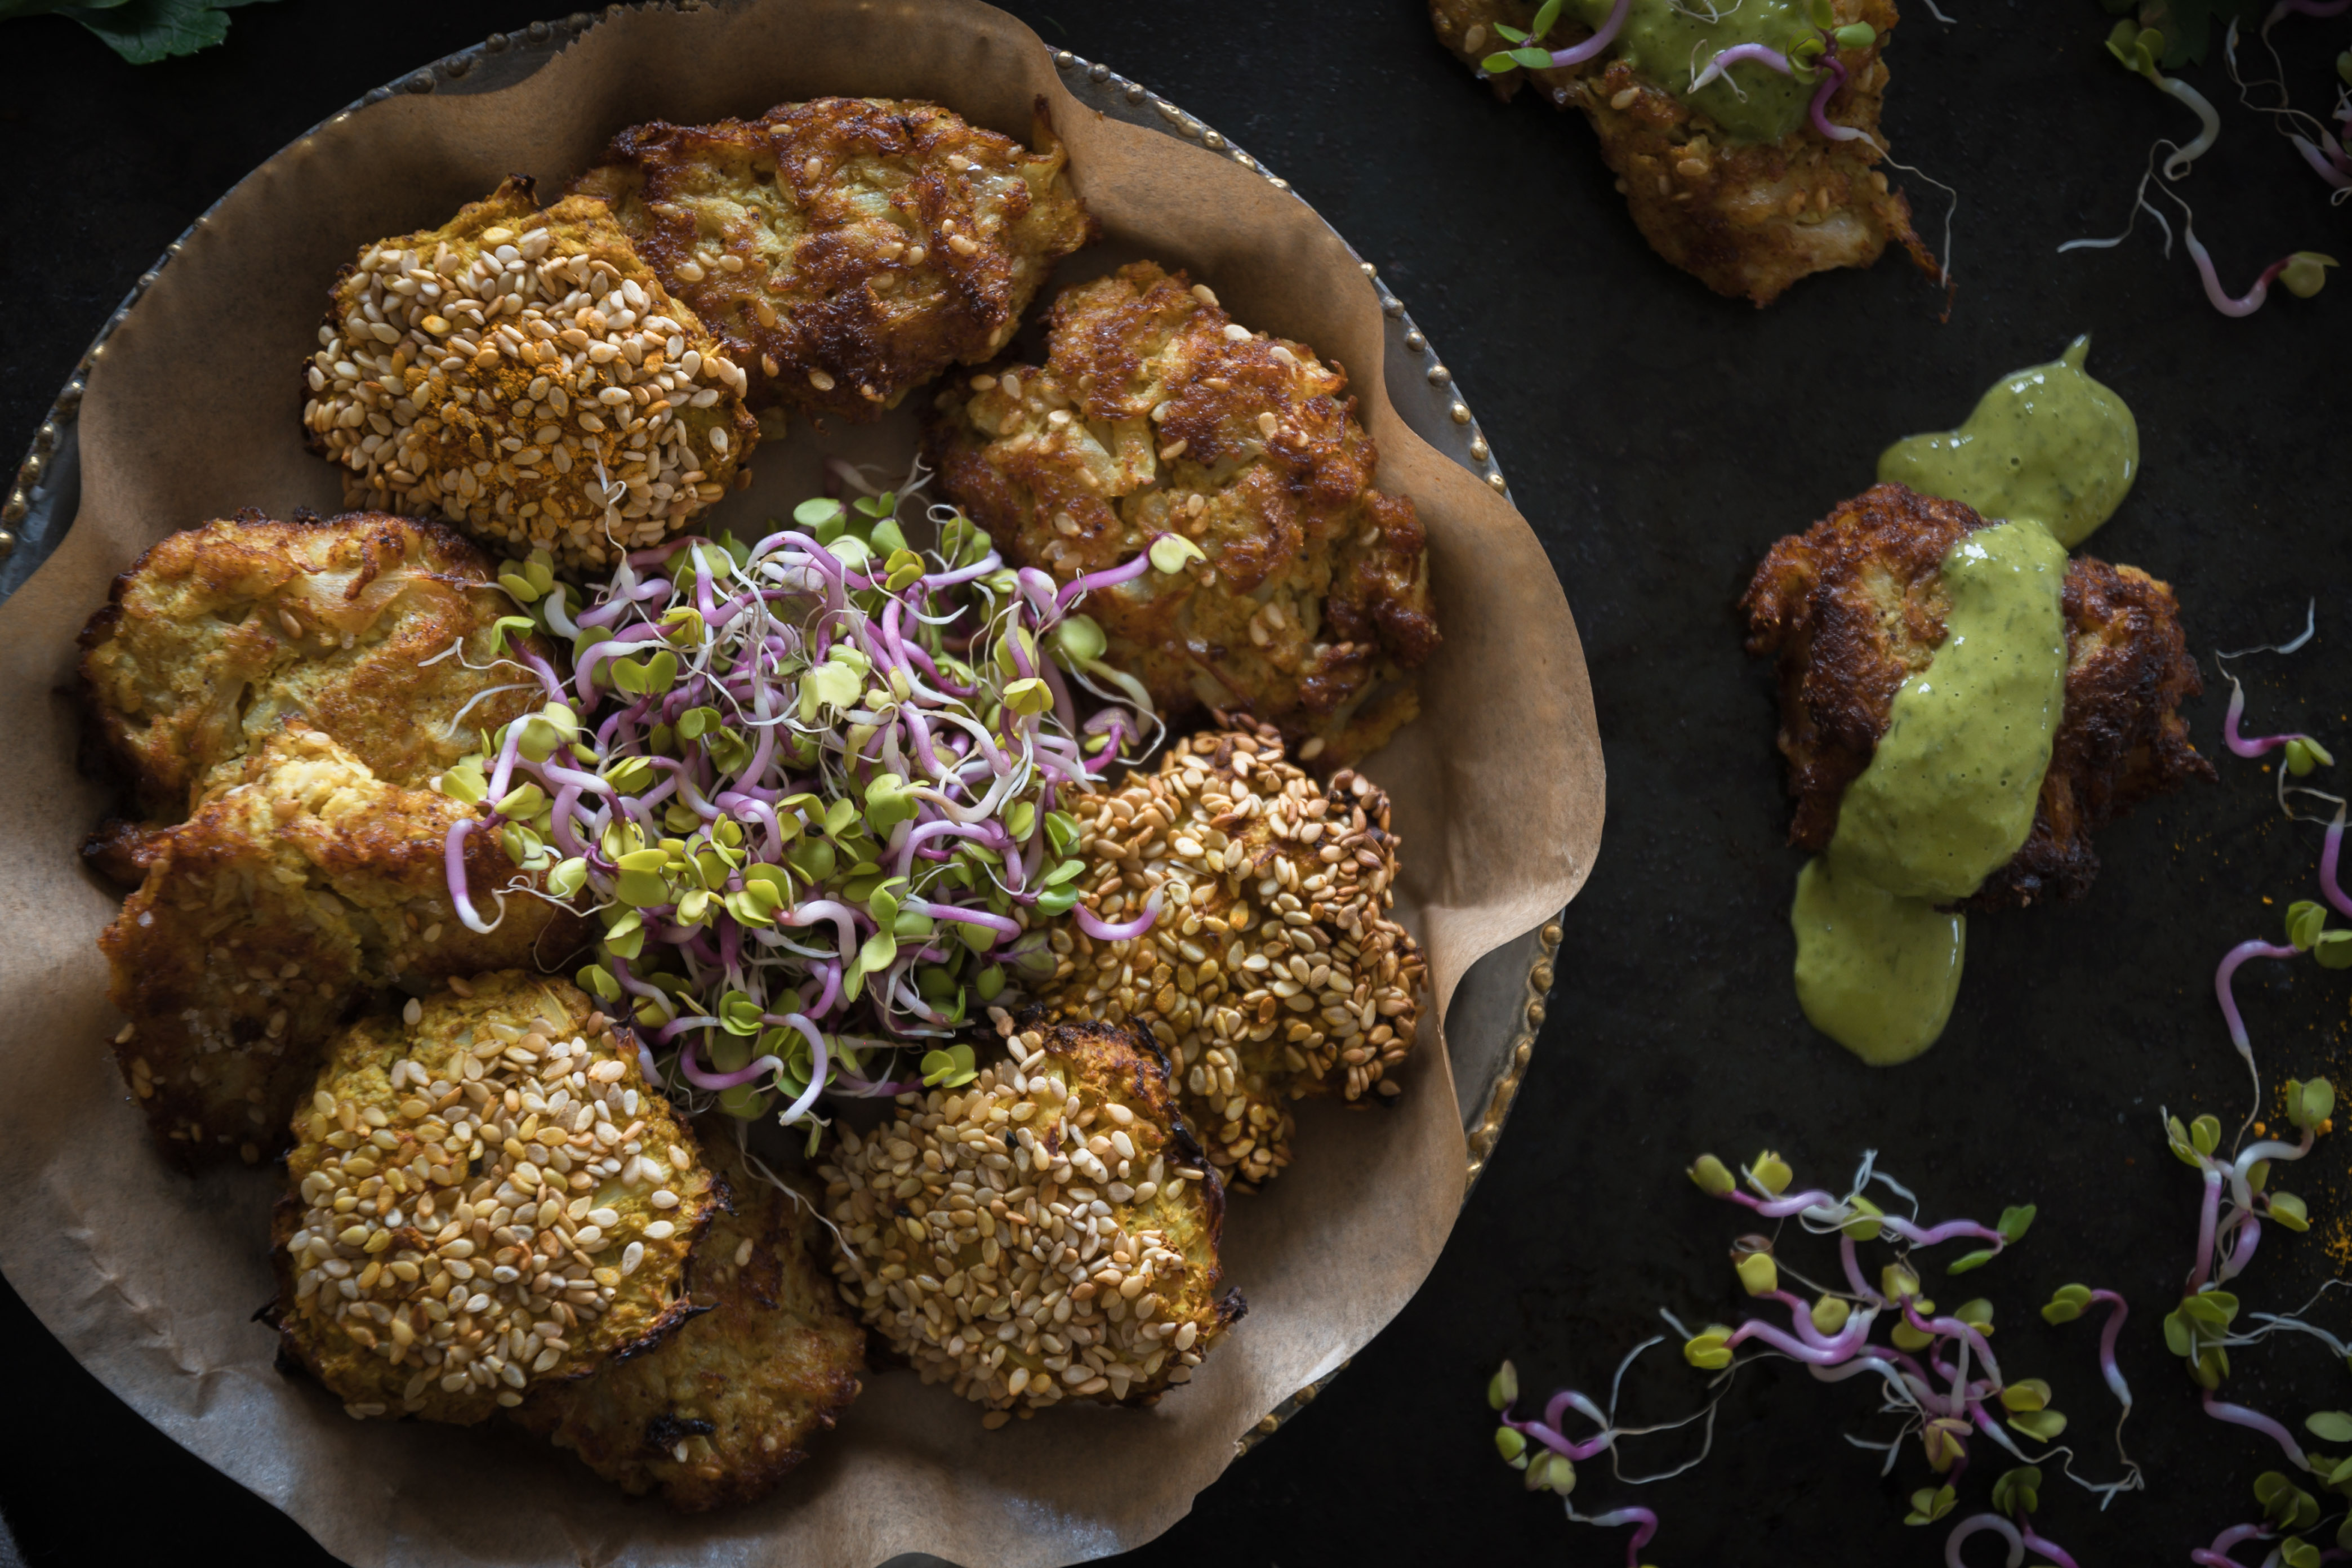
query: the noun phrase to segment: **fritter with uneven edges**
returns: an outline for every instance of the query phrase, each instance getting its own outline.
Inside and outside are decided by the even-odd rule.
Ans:
[[[791,1177],[803,1198],[796,1202],[745,1160],[731,1129],[711,1130],[704,1148],[732,1194],[733,1211],[716,1215],[688,1262],[694,1315],[657,1347],[614,1358],[585,1380],[542,1383],[513,1414],[515,1422],[576,1453],[593,1470],[634,1494],[657,1490],[670,1505],[690,1512],[751,1502],[774,1489],[859,1394],[866,1334],[840,1300],[824,1260],[835,1243],[818,1215],[814,1188]]]
[[[931,103],[833,97],[779,106],[759,120],[687,127],[654,122],[625,129],[611,143],[604,164],[573,182],[572,192],[603,197],[671,294],[689,304],[749,374],[752,404],[868,421],[953,363],[979,363],[1003,347],[1055,259],[1088,243],[1099,230],[1073,193],[1041,99],[1036,108],[1034,153]]]
[[[1424,964],[1414,941],[1390,916],[1398,851],[1386,795],[1363,776],[1342,770],[1323,786],[1285,761],[1279,734],[1265,726],[1253,732],[1210,732],[1172,743],[1157,774],[1132,774],[1123,786],[1068,796],[1064,807],[1080,819],[1081,901],[1107,921],[1133,919],[1157,893],[1161,912],[1145,935],[1101,942],[1065,924],[1053,934],[1056,972],[1037,992],[1040,1003],[1065,1016],[1145,1026],[1169,1055],[1186,1115],[1224,1180],[1255,1185],[1289,1163],[1294,1100],[1338,1094],[1351,1102],[1401,1092],[1394,1072],[1414,1046]]]
[[[513,669],[493,668],[492,623],[512,610],[482,552],[444,525],[372,512],[279,521],[251,510],[165,537],[115,580],[109,601],[81,632],[82,668],[103,738],[131,772],[142,809],[163,822],[181,821],[211,770],[237,761],[285,721],[297,719],[344,746],[383,784],[415,789],[478,747],[477,731],[499,726],[537,705],[529,691],[494,691],[516,684]],[[552,651],[535,635],[522,644],[545,659]]]
[[[1760,564],[1740,604],[1748,622],[1748,651],[1778,658],[1781,718],[1779,746],[1789,762],[1789,788],[1798,802],[1790,840],[1816,853],[1829,845],[1846,785],[1868,765],[1903,680],[1929,664],[1947,630],[1939,564],[1954,542],[1989,521],[1960,502],[1919,495],[1898,484],[1880,484],[1842,505],[1802,534],[1781,538]],[[2028,840],[1961,908],[1986,910],[2082,896],[2099,867],[2089,836],[2140,803],[2215,773],[2191,744],[2178,705],[2202,691],[2170,587],[2137,568],[2074,557],[2062,592],[2069,649],[2062,717]]]
[[[1418,710],[1413,689],[1400,675],[1423,664],[1439,646],[1423,531],[1410,500],[1374,489],[1378,452],[1354,415],[1344,373],[1304,346],[1236,326],[1206,288],[1142,261],[1060,294],[1052,310],[1048,366],[1007,365],[967,378],[940,395],[925,444],[945,494],[991,533],[1014,564],[1043,569],[1063,583],[1130,561],[1163,531],[1191,538],[1206,555],[1173,575],[1154,572],[1090,595],[1083,607],[1107,632],[1109,663],[1142,679],[1162,711],[1244,710],[1297,741],[1300,758],[1341,766],[1374,749]]]
[[[1830,142],[1807,123],[1779,142],[1741,142],[1623,59],[1606,54],[1576,66],[1507,73],[1489,79],[1499,97],[1512,98],[1526,77],[1558,108],[1576,104],[1591,125],[1640,231],[1660,256],[1719,293],[1766,305],[1799,279],[1822,270],[1874,264],[1890,240],[1901,245],[1929,277],[1941,276],[1936,260],[1913,229],[1908,202],[1874,166],[1887,156],[1879,120],[1889,72],[1882,54],[1898,17],[1894,0],[1833,0],[1838,24],[1867,22],[1877,33],[1872,45],[1837,51],[1849,77],[1824,110],[1832,122],[1864,131],[1865,138]],[[1430,14],[1440,40],[1474,68],[1484,57],[1509,46],[1496,31],[1501,23],[1526,29],[1538,8],[1536,0],[1430,0]],[[1546,47],[1562,47],[1591,36],[1591,29],[1565,22],[1546,38]]]
[[[249,1163],[282,1146],[289,1116],[316,1068],[316,1052],[362,991],[401,981],[425,984],[489,969],[560,964],[586,941],[587,924],[569,910],[525,893],[509,893],[495,932],[479,936],[462,925],[447,892],[443,858],[447,830],[471,809],[439,794],[389,785],[320,731],[289,728],[274,734],[240,763],[218,771],[188,822],[148,837],[146,879],[99,939],[111,972],[110,997],[131,1020],[115,1043],[116,1057],[164,1153],[187,1165],[239,1155]],[[491,909],[490,891],[520,875],[492,834],[473,833],[465,847],[468,883],[483,910]]]
[[[683,1289],[688,1253],[725,1196],[690,1132],[639,1074],[637,1044],[566,981],[508,970],[412,1003],[402,1016],[358,1022],[333,1042],[309,1105],[296,1114],[289,1193],[273,1215],[282,1349],[362,1417],[397,1414],[466,1426],[522,1403],[525,1389],[589,1373],[613,1354],[659,1343],[691,1310]]]
[[[1054,1022],[1034,1009],[1018,1026],[1002,1021],[1012,1059],[984,1068],[969,1085],[900,1097],[894,1121],[863,1138],[843,1124],[825,1175],[827,1198],[849,1249],[834,1260],[845,1297],[927,1383],[950,1382],[959,1394],[990,1407],[983,1425],[1001,1426],[1016,1408],[1042,1408],[1070,1399],[1148,1405],[1170,1385],[1187,1382],[1213,1343],[1246,1309],[1237,1290],[1217,1297],[1224,1193],[1180,1117],[1162,1055],[1132,1026]]]
[[[529,178],[513,177],[441,227],[372,243],[339,279],[306,375],[305,426],[312,447],[342,468],[347,503],[442,517],[518,554],[543,546],[567,569],[606,567],[621,552],[658,543],[725,493],[759,436],[743,397],[747,379],[687,306],[671,298],[600,200],[573,196],[539,211]]]

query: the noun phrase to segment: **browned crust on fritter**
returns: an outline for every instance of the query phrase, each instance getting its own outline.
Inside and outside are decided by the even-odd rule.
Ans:
[[[620,132],[599,166],[573,183],[572,191],[602,196],[671,293],[689,305],[751,378],[751,402],[867,421],[955,362],[976,363],[1001,349],[1054,260],[1098,237],[1099,229],[1073,194],[1042,98],[1036,103],[1036,153],[930,103],[834,97],[779,106],[760,119],[688,127],[653,121]],[[887,202],[888,218],[877,219],[867,205],[877,196]],[[732,273],[718,266],[722,255],[746,264]]]
[[[113,1050],[166,1157],[188,1166],[241,1157],[250,1163],[285,1146],[289,1116],[312,1074],[320,1045],[366,991],[400,980],[423,983],[493,969],[557,965],[584,943],[589,928],[576,913],[532,896],[507,895],[507,916],[488,937],[464,929],[446,893],[443,843],[449,826],[470,809],[441,795],[383,784],[319,731],[289,731],[273,738],[235,770],[225,770],[187,822],[145,839],[146,879],[98,941],[110,968],[110,997],[131,1023]],[[474,833],[465,846],[468,880],[481,906],[517,872],[493,835]]]
[[[1802,534],[1782,537],[1760,563],[1741,602],[1751,654],[1777,656],[1781,720],[1779,744],[1789,763],[1789,790],[1797,802],[1790,842],[1817,853],[1830,843],[1845,788],[1869,763],[1902,681],[1927,665],[1945,636],[1948,605],[1940,585],[1939,562],[1956,541],[1989,522],[1962,504],[1883,483],[1842,504]],[[1963,907],[1988,910],[2082,896],[2098,868],[2089,836],[2139,803],[2214,773],[2190,742],[2178,705],[2202,691],[2169,586],[2137,569],[2078,556],[2070,562],[2063,593],[2069,657],[2062,718],[2031,833],[2016,857],[1990,876]]]
[[[1053,1008],[1033,1005],[1016,1019],[1017,1030],[1042,1032],[1048,1052],[1066,1059],[1084,1076],[1106,1085],[1117,1085],[1117,1094],[1150,1122],[1167,1129],[1171,1154],[1205,1167],[1208,1156],[1191,1124],[1183,1118],[1179,1092],[1165,1052],[1139,1023],[1058,1016]],[[1221,1233],[1227,1207],[1223,1182],[1202,1182],[1207,1247],[1213,1261],[1210,1276],[1199,1289],[1212,1296],[1222,1280]]]
[[[722,1127],[703,1141],[707,1155],[733,1194],[733,1212],[716,1215],[688,1261],[693,1317],[657,1347],[616,1357],[587,1379],[543,1384],[511,1415],[518,1424],[573,1452],[594,1471],[633,1493],[657,1491],[672,1507],[693,1512],[749,1503],[774,1489],[858,1396],[865,1363],[865,1332],[839,1298],[825,1259],[833,1239],[818,1217],[819,1191],[811,1184],[791,1177],[804,1200],[796,1204],[745,1163],[731,1131]]]
[[[1509,99],[1531,75],[1542,96],[1558,107],[1577,106],[1591,124],[1640,230],[1659,255],[1718,293],[1766,305],[1797,279],[1818,271],[1874,264],[1890,240],[1902,245],[1928,276],[1940,277],[1939,266],[1913,229],[1909,204],[1874,166],[1885,157],[1880,118],[1888,75],[1882,53],[1898,17],[1893,0],[1835,0],[1839,23],[1868,22],[1877,32],[1873,45],[1838,51],[1849,79],[1825,109],[1833,122],[1863,129],[1879,141],[1828,142],[1808,124],[1775,144],[1729,142],[1713,119],[1682,102],[1622,59],[1607,55],[1574,67],[1508,73],[1489,80],[1499,96]],[[1430,0],[1431,19],[1442,42],[1469,66],[1506,44],[1494,33],[1497,22],[1526,28],[1538,7],[1533,0]],[[1545,42],[1558,47],[1591,35],[1591,29],[1568,22]],[[1485,29],[1479,49],[1462,47],[1474,27]]]
[[[1084,606],[1108,634],[1110,662],[1143,680],[1164,713],[1213,707],[1272,721],[1322,766],[1347,764],[1381,742],[1418,709],[1402,673],[1420,667],[1439,646],[1423,530],[1411,500],[1375,489],[1378,449],[1356,417],[1344,371],[1299,342],[1236,331],[1231,317],[1182,274],[1139,261],[1109,277],[1064,290],[1052,308],[1048,366],[999,365],[992,376],[964,379],[940,396],[925,441],[945,493],[988,530],[1013,563],[1046,571],[1063,583],[1128,562],[1163,531],[1192,538],[1206,559],[1090,595]]]
[[[448,526],[373,511],[278,521],[250,509],[162,539],[113,581],[109,599],[80,632],[81,672],[100,737],[131,773],[142,807],[162,822],[180,821],[210,770],[242,758],[258,731],[295,718],[335,739],[386,782],[414,788],[476,748],[475,729],[500,725],[534,706],[528,691],[488,697],[466,714],[466,731],[448,723],[477,693],[513,682],[511,674],[490,668],[489,629],[512,606],[493,581],[490,561]],[[553,653],[535,634],[524,645],[544,659]],[[463,656],[425,663],[463,639]]]

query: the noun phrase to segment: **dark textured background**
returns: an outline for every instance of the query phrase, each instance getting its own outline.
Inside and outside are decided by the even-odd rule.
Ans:
[[[1792,1001],[1784,909],[1792,877],[1765,676],[1743,658],[1730,605],[1761,550],[1864,484],[1890,438],[1957,421],[1995,376],[2095,331],[2092,370],[2130,400],[2144,431],[2146,478],[2092,548],[2173,581],[2209,679],[2211,650],[2286,635],[2317,595],[2320,637],[2294,659],[2252,661],[2255,727],[2315,729],[2352,763],[2344,376],[2352,286],[2231,321],[2208,310],[2184,257],[2162,258],[2152,228],[2116,251],[2055,256],[2059,240],[2118,227],[2149,139],[2194,127],[2098,47],[2109,19],[2089,0],[1949,0],[1957,27],[1915,14],[1898,36],[1889,126],[1898,154],[1960,187],[1954,312],[1902,264],[1808,280],[1767,312],[1714,298],[1646,253],[1579,121],[1531,101],[1499,106],[1436,47],[1413,0],[1289,10],[1224,2],[1150,6],[1013,4],[1045,37],[1162,90],[1282,173],[1381,270],[1445,353],[1565,583],[1585,639],[1611,769],[1609,832],[1597,871],[1569,919],[1558,995],[1507,1135],[1426,1288],[1318,1404],[1233,1470],[1142,1561],[1267,1564],[1454,1559],[1621,1562],[1623,1535],[1572,1529],[1493,1458],[1481,1385],[1507,1354],[1534,1389],[1568,1378],[1594,1392],[1665,1306],[1696,1322],[1739,1306],[1724,1253],[1741,1216],[1700,1198],[1680,1172],[1704,1148],[1737,1160],[1769,1143],[1828,1184],[1871,1147],[1941,1215],[2036,1199],[2042,1217],[2025,1246],[1967,1282],[1999,1301],[2006,1371],[2051,1378],[2095,1476],[2113,1474],[2090,1326],[2047,1331],[2032,1310],[2069,1279],[2124,1289],[2136,1305],[2123,1358],[2141,1403],[2130,1440],[2156,1485],[2107,1511],[2051,1477],[2042,1524],[2085,1562],[2174,1560],[2252,1510],[2248,1483],[2276,1458],[2257,1437],[2206,1421],[2156,1333],[2194,1239],[2196,1180],[2164,1154],[2157,1106],[2240,1115],[2245,1089],[2209,993],[2213,962],[2310,890],[2319,833],[2277,821],[2267,773],[2221,753],[2222,782],[2144,811],[2101,840],[2107,868],[2080,906],[1972,921],[1969,978],[1948,1037],[1917,1064],[1871,1073],[1805,1026]],[[55,18],[0,26],[12,69],[0,129],[12,175],[0,268],[0,440],[14,450],[132,279],[241,174],[370,86],[538,14],[527,1],[370,7],[297,0],[239,10],[226,47],[137,69]],[[150,1430],[68,1358],[11,1294],[0,1292],[10,1397],[0,1427],[0,1502],[33,1567],[164,1560],[231,1542],[273,1565],[325,1561],[297,1528]],[[1841,1434],[1887,1435],[1862,1382],[1825,1387],[1769,1363],[1738,1379],[1705,1468],[1635,1495],[1664,1516],[1660,1563],[1940,1563],[1943,1531],[1905,1530],[1901,1499],[1926,1476],[1913,1448],[1891,1479]],[[2283,142],[2230,101],[2229,130],[2188,184],[2232,285],[2292,247],[2347,250],[2346,223]],[[2347,976],[2261,964],[2241,990],[2273,1072],[2344,1071]],[[2250,1310],[2284,1310],[2335,1273],[2322,1237],[2347,1214],[2346,1139],[2282,1182],[2312,1196],[2314,1235],[2270,1234],[2243,1289]],[[2352,1379],[2309,1341],[2243,1352],[2233,1391],[2286,1418],[2352,1403]],[[2323,106],[2352,20],[2284,26],[2299,101]],[[1697,1381],[1662,1346],[1633,1413],[1657,1418],[1689,1408]],[[1595,1512],[1630,1496],[1591,1465],[1576,1500]],[[2219,694],[2192,710],[2200,744],[2218,752]],[[1981,1441],[1971,1506],[2000,1468]],[[1636,1463],[1660,1468],[1681,1456],[1661,1438]],[[2317,1317],[2343,1332],[2352,1316],[2339,1295]],[[1939,198],[1912,184],[1932,239]],[[2194,79],[2232,100],[2217,62]]]

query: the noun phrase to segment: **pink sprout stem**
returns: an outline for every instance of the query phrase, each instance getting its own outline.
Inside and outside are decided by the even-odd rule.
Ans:
[[[1610,1528],[1626,1524],[1634,1524],[1635,1530],[1628,1543],[1626,1561],[1629,1568],[1638,1568],[1640,1550],[1654,1537],[1658,1527],[1658,1519],[1653,1511],[1643,1508],[1635,1507],[1617,1510],[1592,1517],[1587,1521],[1596,1527]]]
[[[1814,129],[1828,141],[1840,142],[1866,139],[1866,132],[1858,128],[1840,124],[1831,121],[1826,112],[1828,103],[1847,80],[1847,71],[1832,51],[1823,58],[1824,78],[1817,89],[1809,109],[1810,117]]]
[[[1156,891],[1148,901],[1142,913],[1131,920],[1118,923],[1107,922],[1081,903],[1073,907],[1072,912],[1075,923],[1089,937],[1097,941],[1118,942],[1131,940],[1148,932],[1156,921],[1160,907],[1160,896]]]
[[[2320,881],[2324,896],[2339,913],[2352,916],[2352,898],[2348,898],[2340,884],[2338,871],[2347,819],[2346,808],[2340,805],[2326,832],[2320,866]]]
[[[2297,1468],[2306,1469],[2310,1468],[2308,1459],[2291,1432],[2280,1423],[2250,1408],[2218,1400],[2210,1390],[2203,1394],[2203,1406],[2210,1416],[2226,1423],[2242,1426],[2272,1437]]]
[[[1725,74],[1729,65],[1747,61],[1759,63],[1781,75],[1793,76],[1794,68],[1785,55],[1762,44],[1743,44],[1717,52],[1693,80],[1688,91],[1693,93]]]
[[[445,841],[445,870],[451,897],[461,921],[468,930],[479,934],[487,934],[495,930],[497,921],[483,921],[475,908],[469,892],[465,860],[464,847],[467,837],[481,824],[478,818],[464,817],[451,826]]]
[[[1612,44],[1621,31],[1630,11],[1631,0],[1617,0],[1613,9],[1591,37],[1580,44],[1551,52],[1551,65],[1555,68],[1577,65],[1598,56]]]
[[[2021,1543],[2027,1551],[2039,1552],[2047,1559],[2052,1568],[2080,1568],[2075,1560],[2062,1548],[2036,1532],[2028,1518],[2021,1532]]]
[[[689,1032],[678,1058],[678,1065],[686,1079],[697,1087],[712,1090],[724,1090],[750,1082],[783,1065],[780,1058],[771,1055],[761,1057],[743,1068],[730,1072],[716,1072],[704,1068],[699,1062],[693,1033]]]
[[[2233,679],[2231,698],[2225,711],[2224,733],[2225,744],[2238,757],[2252,759],[2285,745],[2291,741],[2308,740],[2308,736],[2299,733],[2284,733],[2258,737],[2247,737],[2241,733],[2241,720],[2246,704],[2242,686]],[[2206,272],[2210,281],[2211,274],[2209,265]]]
[[[2116,1358],[2116,1349],[2129,1309],[2121,1294],[2103,1289],[2093,1290],[2092,1302],[2107,1304],[2114,1308],[2102,1331],[2099,1352],[2100,1366],[2106,1384],[2127,1412],[2134,1401]]]
[[[2201,1568],[2246,1568],[2231,1553],[2233,1547],[2248,1540],[2266,1538],[2268,1532],[2263,1525],[2239,1525],[2224,1531],[2215,1538],[2210,1547],[2191,1549],[2190,1561]]]
[[[1945,1559],[1948,1568],[1968,1568],[1962,1551],[1963,1542],[1979,1533],[1991,1532],[2002,1538],[2008,1548],[2006,1562],[2010,1568],[2015,1568],[2021,1563],[2024,1547],[2022,1539],[2016,1529],[2005,1519],[1995,1513],[1982,1512],[1960,1521],[1947,1539]]]
[[[2220,281],[2214,263],[2203,244],[2196,237],[2192,226],[2185,229],[2184,243],[2199,271],[2210,303],[2223,315],[2238,319],[2250,316],[2263,306],[2270,283],[2284,272],[2294,258],[2283,258],[2263,270],[2245,296],[2232,299]]]

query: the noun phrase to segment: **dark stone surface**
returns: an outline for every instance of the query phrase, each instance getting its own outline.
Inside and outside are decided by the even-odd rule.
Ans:
[[[1493,1459],[1480,1388],[1497,1359],[1516,1356],[1531,1391],[1566,1378],[1596,1394],[1664,1306],[1696,1322],[1740,1309],[1723,1249],[1746,1226],[1681,1177],[1702,1148],[1739,1159],[1769,1143],[1826,1184],[1874,1147],[1937,1216],[2038,1200],[2042,1219],[2024,1247],[1966,1282],[1999,1302],[2005,1370],[2051,1379],[2092,1477],[2115,1473],[2089,1325],[2048,1331],[2032,1310],[2070,1279],[2123,1289],[2135,1304],[2122,1358],[2140,1403],[2128,1435],[2154,1485],[2109,1510],[2051,1476],[2042,1527],[2085,1561],[2172,1561],[2252,1512],[2250,1480],[2278,1459],[2257,1436],[2204,1419],[2155,1331],[2189,1258],[2197,1183],[2164,1152],[2156,1108],[2240,1116],[2246,1093],[2209,989],[2214,961],[2312,890],[2319,830],[2280,822],[2259,765],[2220,755],[2222,782],[2145,811],[2105,836],[2100,881],[2077,907],[1974,921],[1968,982],[1943,1044],[1905,1069],[1870,1073],[1806,1027],[1791,999],[1785,906],[1792,878],[1765,676],[1742,657],[1730,604],[1761,550],[1869,481],[1874,453],[1896,435],[1955,423],[1993,377],[2095,331],[2093,366],[2139,414],[2147,475],[2092,549],[2175,582],[2198,654],[2285,636],[2316,594],[2320,636],[2294,659],[2250,661],[2254,728],[2311,727],[2352,760],[2343,656],[2352,545],[2344,530],[2345,286],[2233,321],[2209,310],[2184,257],[2163,258],[2151,226],[2118,250],[2058,257],[2060,240],[2118,228],[2148,140],[2191,130],[2185,113],[2105,58],[2105,14],[2086,0],[1955,0],[1952,29],[1916,11],[1896,44],[1890,130],[1900,155],[1960,187],[1954,313],[1901,264],[1809,280],[1768,312],[1716,299],[1653,259],[1631,227],[1582,124],[1534,102],[1498,106],[1438,49],[1412,0],[1275,15],[1262,5],[1015,5],[1047,38],[1150,84],[1260,155],[1378,263],[1455,369],[1580,616],[1611,764],[1611,820],[1598,870],[1570,918],[1557,997],[1507,1137],[1426,1288],[1316,1406],[1225,1476],[1145,1562],[1618,1561],[1624,1535],[1572,1529]],[[171,238],[247,169],[373,84],[532,16],[527,5],[443,1],[362,9],[307,0],[238,10],[230,44],[196,58],[134,70],[60,19],[6,25],[12,234],[0,251],[0,432],[14,451],[119,296]],[[1588,1465],[1580,1505],[1643,1501],[1664,1516],[1658,1563],[1939,1563],[1943,1531],[1904,1529],[1901,1499],[1927,1477],[1914,1447],[1888,1480],[1843,1435],[1891,1436],[1861,1383],[1825,1387],[1770,1363],[1738,1379],[1702,1470],[1637,1493]],[[196,1540],[238,1542],[261,1562],[323,1562],[298,1528],[189,1458],[100,1389],[6,1294],[12,1419],[0,1424],[0,1499],[33,1566],[158,1560]],[[2216,64],[2194,78],[2230,110],[2224,140],[2186,184],[2232,285],[2293,247],[2345,248],[2346,216],[2232,92]],[[2254,965],[2241,990],[2271,1073],[2346,1072],[2347,979],[2309,966]],[[2283,1182],[2313,1199],[2313,1236],[2269,1235],[2242,1289],[2250,1310],[2286,1310],[2334,1274],[2323,1237],[2347,1213],[2341,1138]],[[2285,1419],[2352,1402],[2352,1380],[2307,1340],[2242,1352],[2233,1394]],[[2320,107],[2352,22],[2287,23],[2297,101]],[[1698,1384],[1664,1346],[1631,1391],[1641,1419],[1688,1410]],[[2223,689],[2192,711],[2199,742],[2216,752]],[[1963,1506],[1979,1506],[1999,1465],[1982,1441]],[[1637,1452],[1637,1472],[1682,1457],[1664,1438]],[[2315,1314],[2340,1332],[2352,1317],[2338,1296]],[[1941,209],[1912,181],[1931,238]]]

